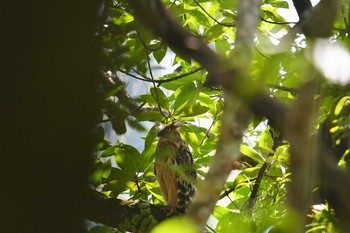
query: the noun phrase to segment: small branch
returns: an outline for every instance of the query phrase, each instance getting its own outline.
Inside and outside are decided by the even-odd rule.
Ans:
[[[231,193],[236,189],[236,185],[232,187],[227,190],[226,190],[219,196],[219,200],[227,196]]]
[[[200,231],[202,231],[220,196],[220,194],[224,188],[227,179],[232,169],[232,163],[238,160],[241,154],[240,147],[244,131],[248,125],[251,115],[250,111],[244,103],[236,98],[232,90],[226,89],[224,100],[225,106],[221,122],[220,133],[220,137],[216,149],[215,155],[210,165],[204,181],[198,185],[198,189],[193,201],[190,205],[187,215],[195,221]],[[249,76],[252,51],[254,34],[255,34],[261,1],[257,0],[240,0],[238,10],[237,26],[235,54],[245,54],[237,57],[237,69],[240,71],[238,76],[245,80]]]
[[[158,105],[159,110],[162,116],[166,118],[170,118],[171,117],[169,109],[167,109],[167,113],[170,115],[167,115],[163,112],[161,104],[159,98],[159,96],[156,84],[155,85],[152,69],[150,64],[150,60],[147,52],[147,49],[145,49],[146,53],[148,69],[151,77],[151,81],[153,85],[156,96],[156,100]]]
[[[158,84],[157,86],[159,87],[161,84],[174,81],[180,79],[198,72],[199,71],[204,70],[204,68],[200,67],[201,68],[197,68],[184,74],[179,75],[171,78],[165,79],[151,80],[153,79],[149,78],[148,77],[138,73],[138,75],[142,76],[142,78],[132,74],[124,70],[119,69],[117,70],[133,78],[140,80],[140,81],[149,82],[153,83],[153,82]]]
[[[264,19],[261,15],[260,17],[261,21],[272,24],[282,25],[297,24],[297,22],[277,22],[271,21]]]
[[[270,164],[265,162],[259,171],[257,178],[253,186],[253,188],[250,196],[248,202],[247,207],[248,211],[251,211],[254,206],[255,202],[257,198],[260,185],[261,182],[265,173],[269,167],[270,165]]]
[[[162,85],[161,84],[177,80],[185,77],[198,72],[199,71],[204,70],[204,68],[200,67],[201,68],[197,68],[184,74],[179,75],[175,77],[170,78],[161,80],[157,80],[158,86]]]
[[[305,16],[306,16],[306,12],[311,10],[312,9],[312,5],[310,0],[293,0],[293,3],[296,10],[298,14],[300,21],[304,20]]]

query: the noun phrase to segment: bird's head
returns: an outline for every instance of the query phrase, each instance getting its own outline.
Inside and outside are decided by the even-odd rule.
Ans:
[[[158,136],[161,138],[165,138],[165,137],[169,138],[173,136],[178,137],[176,136],[180,136],[179,130],[178,129],[185,124],[184,123],[183,121],[174,121],[173,123],[169,124],[160,124],[158,127]]]

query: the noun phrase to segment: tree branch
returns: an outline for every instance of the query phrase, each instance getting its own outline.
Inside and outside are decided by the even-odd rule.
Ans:
[[[298,14],[300,22],[301,21],[303,21],[306,15],[306,13],[312,9],[312,5],[310,0],[293,0],[293,3],[296,10]]]
[[[314,101],[314,97],[316,90],[316,85],[315,80],[306,84],[300,91],[300,93],[295,105],[288,118],[289,131],[285,135],[290,144],[291,172],[292,181],[289,186],[289,191],[287,197],[288,204],[291,209],[288,213],[290,217],[294,216],[293,227],[287,230],[290,232],[300,233],[305,232],[305,227],[307,220],[307,214],[311,201],[312,190],[315,185],[315,177],[317,173],[316,169],[317,161],[317,153],[314,138],[310,136],[311,134],[312,124],[316,108]]]
[[[226,89],[224,98],[225,106],[222,118],[220,132],[220,138],[217,145],[216,153],[210,165],[204,181],[198,185],[198,190],[193,201],[190,206],[188,212],[188,216],[194,220],[201,231],[204,227],[218,200],[232,168],[232,164],[240,158],[240,147],[242,140],[243,133],[247,127],[251,114],[249,110],[244,103],[236,98],[231,90]],[[237,22],[236,46],[233,55],[241,55],[236,57],[236,66],[240,76],[245,79],[249,76],[252,53],[253,43],[254,37],[259,15],[259,10],[261,2],[258,0],[241,0],[239,3]]]
[[[169,207],[161,205],[156,205],[145,202],[139,202],[125,201],[114,198],[109,198],[98,192],[90,189],[85,199],[83,211],[86,218],[92,221],[97,222],[117,228],[122,231],[141,232],[148,232],[158,223],[168,218],[174,214]]]

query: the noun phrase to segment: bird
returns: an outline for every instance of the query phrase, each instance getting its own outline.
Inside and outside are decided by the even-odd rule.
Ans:
[[[154,167],[154,173],[159,184],[160,190],[167,205],[171,207],[177,214],[185,214],[190,203],[196,191],[195,186],[197,175],[192,155],[187,144],[182,138],[178,129],[185,124],[183,121],[174,121],[173,123],[164,125],[162,123],[158,128],[158,135],[159,139],[156,152]]]

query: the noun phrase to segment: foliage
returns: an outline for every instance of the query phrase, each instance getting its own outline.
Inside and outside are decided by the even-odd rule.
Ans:
[[[105,22],[100,26],[98,33],[102,39],[101,68],[104,73],[104,85],[99,88],[102,113],[99,126],[96,130],[96,156],[91,181],[91,186],[111,197],[125,197],[134,200],[143,199],[155,204],[163,202],[153,171],[153,161],[157,140],[157,131],[155,125],[147,130],[142,122],[169,122],[175,119],[188,122],[181,130],[181,134],[191,148],[200,177],[204,177],[216,148],[224,106],[224,94],[222,88],[207,86],[206,81],[207,72],[180,51],[172,50],[161,39],[156,37],[136,20],[125,2],[106,1],[104,5]],[[241,146],[242,164],[240,172],[233,172],[226,185],[226,189],[216,207],[213,216],[216,220],[209,223],[213,232],[271,232],[281,226],[287,210],[286,204],[287,188],[290,181],[289,143],[279,136],[279,132],[271,128],[267,120],[259,117],[254,117],[245,133],[244,142]],[[315,63],[310,57],[314,42],[299,34],[289,48],[281,52],[276,51],[276,44],[295,24],[286,22],[279,9],[292,8],[286,0],[265,0],[261,7],[261,19],[257,31],[253,56],[251,77],[265,87],[267,92],[288,106],[292,105],[297,97],[299,88],[309,81],[313,74],[310,69]],[[223,57],[230,57],[235,46],[235,22],[237,15],[237,0],[220,1],[188,0],[182,2],[165,0],[164,3],[182,25],[196,35],[203,38],[210,47]],[[313,127],[314,134],[321,134],[325,139],[338,153],[339,166],[345,169],[348,147],[350,118],[349,113],[349,90],[320,77],[318,91],[314,98],[319,104]],[[328,203],[324,210],[310,209],[310,218],[309,233],[320,229],[334,229],[333,224],[335,217]],[[350,7],[343,2],[343,11],[336,20],[331,41],[342,42],[349,51],[349,26],[347,15]],[[109,122],[117,134],[127,134],[133,130],[137,130],[144,141],[143,149],[138,150],[132,141],[112,143],[104,134]],[[138,87],[145,86],[147,91],[131,97],[127,92],[129,86]],[[171,67],[162,67],[165,61],[171,61]],[[110,228],[101,228],[100,232],[109,232]],[[96,227],[90,232],[97,232]],[[157,72],[160,65],[162,71]]]

